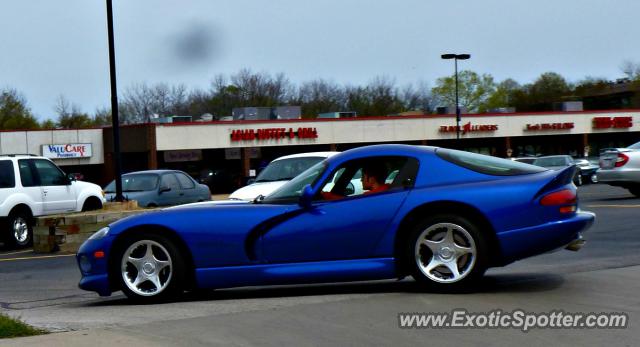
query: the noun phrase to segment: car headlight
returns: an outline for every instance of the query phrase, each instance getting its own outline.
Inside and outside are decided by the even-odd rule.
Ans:
[[[108,234],[109,230],[109,227],[105,227],[92,234],[89,238],[89,240],[95,240],[104,238]]]

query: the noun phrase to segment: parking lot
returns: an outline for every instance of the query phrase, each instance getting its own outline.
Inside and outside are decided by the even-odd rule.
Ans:
[[[474,293],[453,295],[420,292],[412,280],[261,288],[242,288],[185,294],[178,302],[156,305],[130,305],[119,292],[108,299],[76,288],[80,275],[73,256],[68,254],[37,255],[29,251],[0,251],[0,311],[39,327],[63,333],[2,342],[17,345],[53,343],[63,336],[66,345],[106,344],[116,338],[122,343],[173,345],[248,344],[280,345],[293,342],[302,345],[360,345],[383,344],[405,345],[419,343],[474,345],[510,345],[526,340],[529,345],[637,345],[640,335],[635,327],[640,316],[640,302],[637,298],[640,282],[640,233],[637,226],[640,201],[625,190],[598,184],[579,187],[581,208],[597,213],[596,223],[585,235],[587,245],[579,252],[562,251],[542,255],[489,271],[480,288]],[[525,333],[515,329],[493,330],[461,329],[402,329],[398,327],[398,314],[405,312],[447,312],[460,308],[473,312],[487,312],[498,309],[508,311],[518,309],[539,313],[560,310],[567,312],[623,312],[629,315],[628,329],[596,329],[541,329]]]

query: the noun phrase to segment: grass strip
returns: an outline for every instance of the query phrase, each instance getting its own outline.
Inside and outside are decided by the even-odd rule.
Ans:
[[[0,313],[0,338],[10,338],[30,336],[38,335],[46,333],[45,331],[38,329],[32,327],[16,319],[12,318]]]

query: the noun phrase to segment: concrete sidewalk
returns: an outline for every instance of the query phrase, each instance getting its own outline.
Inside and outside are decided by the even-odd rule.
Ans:
[[[201,317],[186,317],[182,319],[158,321],[146,324],[102,328],[6,340],[0,340],[1,346],[112,346],[116,345],[155,346],[265,345],[277,346],[294,344],[298,346],[315,345],[446,345],[508,345],[523,344],[529,345],[634,346],[640,341],[640,332],[637,328],[640,315],[640,302],[637,295],[640,290],[640,266],[577,273],[563,276],[546,273],[492,275],[488,277],[486,286],[478,293],[455,295],[426,293],[407,291],[362,293],[339,300],[323,302],[301,302],[295,305],[242,308],[243,295],[234,301],[240,306],[237,311],[216,313]],[[528,312],[543,313],[558,310],[575,313],[625,312],[629,315],[630,321],[626,329],[537,329],[526,333],[513,329],[398,329],[398,312],[446,312],[461,308],[473,312],[487,312],[498,309],[508,312],[519,308]],[[263,290],[256,290],[250,300],[259,300]],[[201,301],[200,305],[210,305],[211,301]],[[280,292],[276,292],[274,296],[287,294]],[[326,295],[334,295],[328,289]],[[291,295],[296,296],[294,288]]]

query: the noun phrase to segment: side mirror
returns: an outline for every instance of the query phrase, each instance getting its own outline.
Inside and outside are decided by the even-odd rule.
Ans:
[[[251,184],[255,183],[256,179],[255,178],[251,178],[247,180],[247,185],[251,185]]]
[[[303,187],[302,193],[299,200],[299,205],[303,208],[307,208],[311,207],[313,198],[313,191],[310,184],[308,184]]]
[[[165,192],[171,191],[171,188],[167,186],[161,186],[159,192],[161,194]]]
[[[67,178],[69,182],[72,182],[77,180],[75,174],[71,173],[69,174],[67,174]]]

